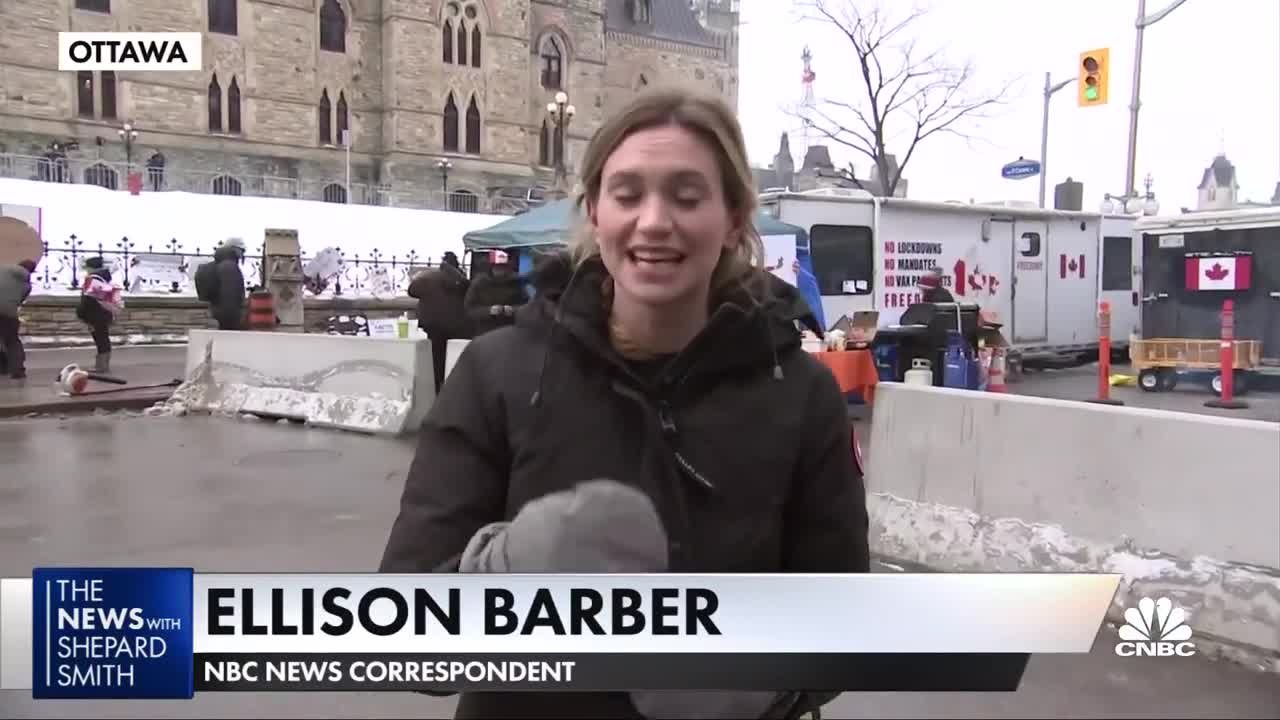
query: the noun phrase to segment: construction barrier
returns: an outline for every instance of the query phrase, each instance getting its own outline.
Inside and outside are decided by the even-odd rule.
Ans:
[[[1123,624],[1123,610],[1141,598],[1168,595],[1189,614],[1199,652],[1256,662],[1280,673],[1280,525],[1280,423],[1105,405],[1074,401],[888,383],[879,386],[873,414],[867,475],[873,551],[882,556],[945,571],[1000,572],[1116,572],[1124,575],[1112,619]]]
[[[1223,301],[1223,307],[1221,317],[1220,370],[1221,396],[1205,402],[1205,406],[1222,409],[1244,409],[1249,407],[1247,402],[1233,398],[1234,386],[1235,360],[1234,313],[1234,304],[1232,300],[1228,299]]]
[[[435,398],[430,342],[426,339],[376,338],[321,334],[192,330],[189,334],[186,363],[186,397],[193,410],[230,413],[246,413],[299,420],[315,425],[365,432],[396,435],[416,431]]]

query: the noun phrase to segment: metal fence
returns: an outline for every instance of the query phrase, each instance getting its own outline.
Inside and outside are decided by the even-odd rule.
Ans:
[[[542,204],[542,200],[498,193],[488,196],[462,189],[450,191],[423,191],[389,183],[373,184],[353,182],[348,185],[345,178],[321,177],[308,179],[239,173],[222,170],[211,171],[154,167],[138,162],[130,163],[104,160],[86,152],[34,156],[0,153],[0,177],[45,182],[94,185],[117,191],[127,191],[130,170],[140,176],[142,192],[176,191],[207,194],[312,200],[343,204],[390,206],[472,213],[515,215]]]
[[[62,245],[45,243],[45,253],[32,276],[33,295],[75,294],[79,292],[85,273],[82,262],[91,257],[101,257],[127,295],[142,296],[194,296],[194,273],[201,264],[211,261],[218,245],[205,250],[200,247],[187,248],[175,238],[162,246],[141,246],[125,237],[114,243],[88,243],[73,235]],[[337,273],[321,278],[308,278],[306,285],[307,295],[317,297],[405,297],[409,283],[418,272],[438,265],[439,259],[419,255],[413,251],[403,254],[385,254],[377,249],[348,254],[336,247],[339,258]],[[254,252],[247,253],[241,261],[246,287],[254,287],[262,283],[264,245],[259,245]],[[303,254],[304,269],[311,256]]]

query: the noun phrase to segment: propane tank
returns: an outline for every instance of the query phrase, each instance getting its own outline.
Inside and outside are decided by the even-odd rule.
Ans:
[[[912,360],[912,368],[905,373],[904,380],[905,384],[913,385],[932,386],[934,377],[930,361],[922,358],[916,358]]]

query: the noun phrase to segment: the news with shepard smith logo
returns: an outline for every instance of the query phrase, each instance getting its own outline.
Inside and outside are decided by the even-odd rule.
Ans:
[[[185,568],[37,568],[30,578],[0,578],[0,689],[29,689],[36,699],[191,698],[195,693],[249,691],[584,691],[693,690],[756,691],[767,688],[820,688],[843,691],[1011,691],[1017,689],[1030,653],[1089,653],[1117,588],[1119,576],[1075,574],[775,574],[521,575],[446,573],[424,574],[204,574]]]
[[[58,68],[62,71],[147,71],[166,72],[202,70],[202,34],[198,32],[59,32]]]

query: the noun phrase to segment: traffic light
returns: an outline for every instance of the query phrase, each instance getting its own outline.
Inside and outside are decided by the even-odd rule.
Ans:
[[[1078,71],[1078,104],[1082,107],[1103,105],[1107,103],[1109,75],[1109,49],[1104,48],[1081,53]]]

